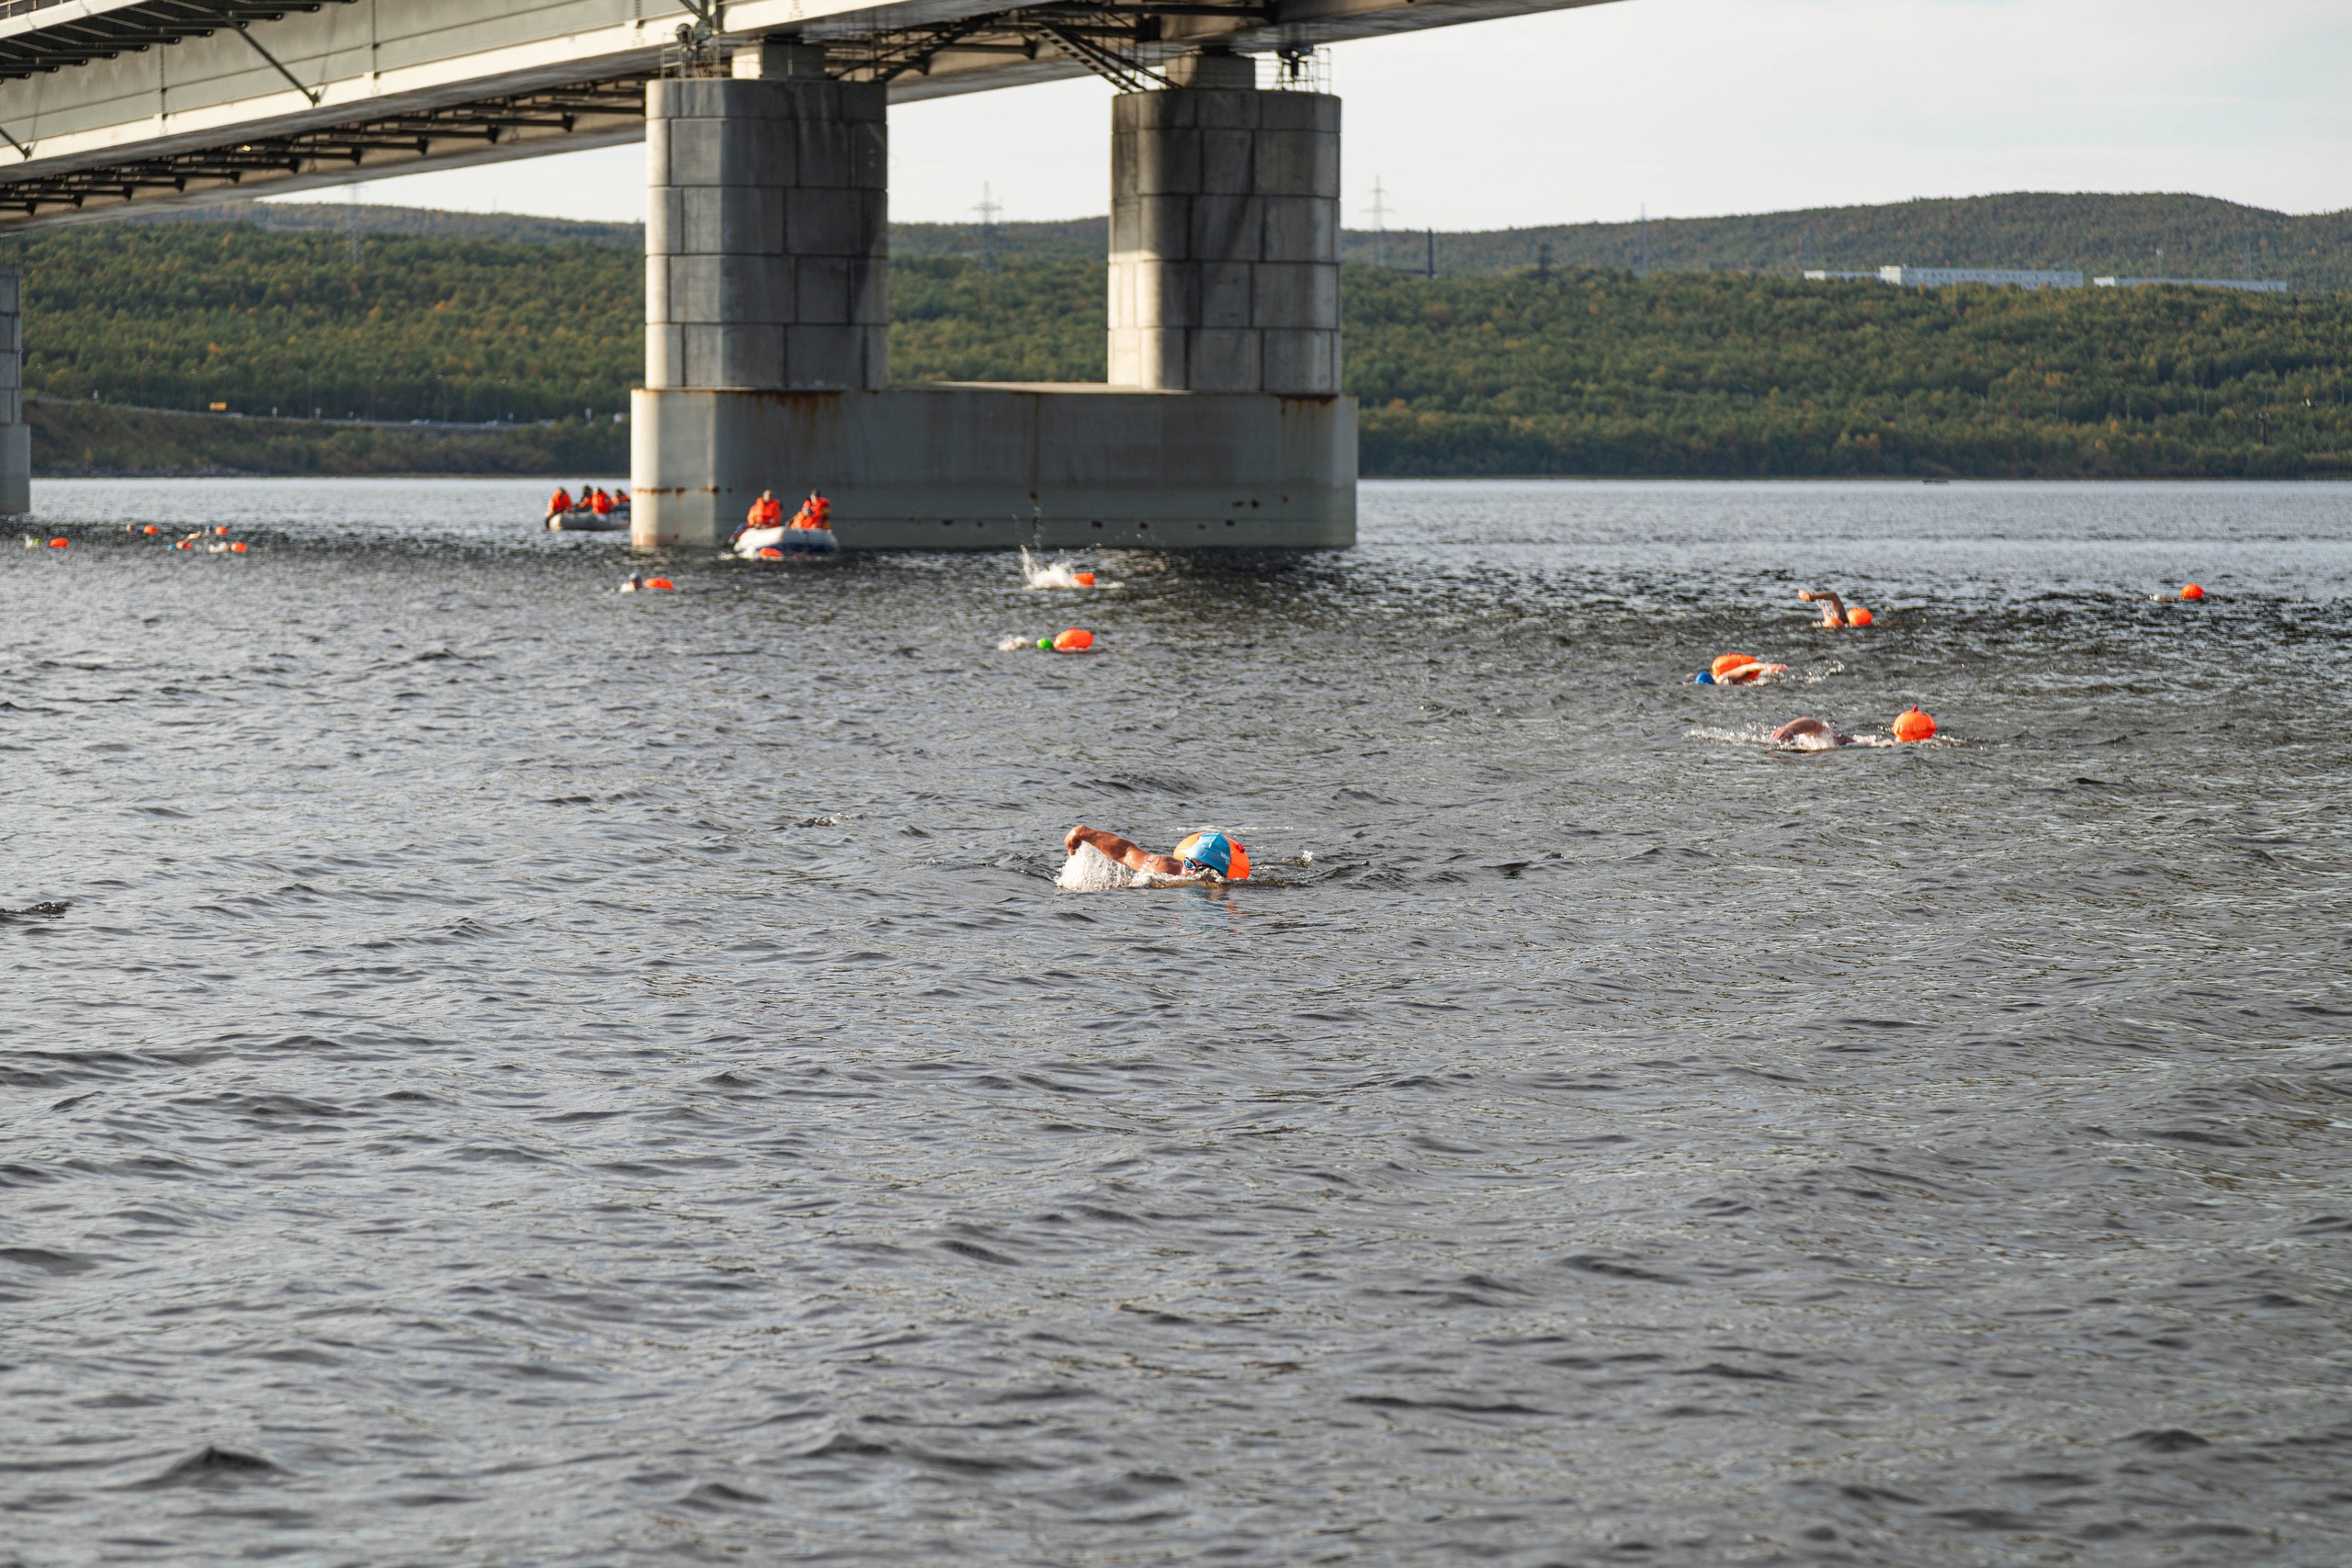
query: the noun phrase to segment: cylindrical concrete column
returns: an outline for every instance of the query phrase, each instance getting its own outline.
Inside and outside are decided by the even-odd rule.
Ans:
[[[29,489],[29,430],[23,421],[22,394],[21,272],[17,266],[0,266],[0,514],[21,514],[31,511]]]
[[[647,382],[648,389],[880,388],[888,384],[887,152],[884,86],[826,80],[820,49],[769,42],[738,52],[732,79],[670,79],[648,84]]]
[[[1114,97],[1109,310],[1109,378],[1113,385],[1158,389],[1318,395],[1340,391],[1340,99],[1329,95],[1256,89],[1254,61],[1206,52],[1181,58],[1170,72],[1178,87]]]

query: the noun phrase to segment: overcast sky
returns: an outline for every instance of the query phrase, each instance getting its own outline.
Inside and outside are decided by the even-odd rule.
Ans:
[[[1345,99],[1347,222],[1368,228],[1374,180],[1385,189],[1392,227],[1487,228],[1651,216],[1692,216],[2019,190],[2188,191],[2300,213],[2352,208],[2352,0],[1621,0],[1588,8],[1337,46],[1330,52],[1332,88]],[[989,186],[1007,220],[1056,219],[1106,210],[1109,86],[1091,80],[970,96],[892,111],[892,216],[902,220],[967,220]],[[369,185],[363,200],[635,221],[643,216],[641,149],[631,147]]]

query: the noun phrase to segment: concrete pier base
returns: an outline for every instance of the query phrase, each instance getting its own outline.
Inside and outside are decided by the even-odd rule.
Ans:
[[[641,548],[714,547],[727,540],[762,489],[773,489],[788,510],[813,487],[831,499],[834,533],[845,548],[1008,549],[1022,545],[1185,549],[1347,547],[1355,543],[1356,409],[1351,397],[1157,391],[1101,386],[925,384],[878,390],[650,389],[633,393],[633,544]]]

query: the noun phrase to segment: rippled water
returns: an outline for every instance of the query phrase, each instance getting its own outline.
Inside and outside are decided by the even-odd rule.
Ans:
[[[770,567],[673,558],[677,592],[621,595],[615,543],[533,534],[537,484],[214,481],[43,484],[34,531],[74,545],[0,553],[0,767],[9,795],[5,886],[0,951],[0,1562],[2341,1562],[2352,1556],[2352,1013],[2346,660],[2352,652],[2352,490],[2312,486],[1373,485],[1358,550],[1285,560],[1103,559],[1117,594],[1030,592],[1011,557],[904,555]],[[1264,879],[1229,892],[1057,893],[1060,834],[1080,819],[1161,845],[1207,821],[1246,840]],[[1870,732],[1917,701],[1946,728],[1932,745],[1792,755],[1760,738],[1799,713]],[[1711,690],[1688,675],[1733,649],[1793,665],[1788,684]],[[252,554],[194,556],[119,525],[229,522]],[[1796,586],[1850,592],[1880,615],[1868,633],[1812,629]],[[997,649],[1077,621],[1102,634],[1089,658]],[[2149,602],[2194,577],[2208,603]]]

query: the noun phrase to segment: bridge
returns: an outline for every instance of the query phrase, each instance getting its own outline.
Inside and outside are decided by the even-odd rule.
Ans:
[[[648,144],[647,379],[632,401],[636,543],[644,548],[712,544],[763,487],[826,486],[846,546],[1001,548],[1015,541],[1186,547],[1343,546],[1354,538],[1355,410],[1339,389],[1340,100],[1321,89],[1318,50],[1337,42],[1596,3],[1600,0],[1063,0],[1009,8],[979,0],[0,0],[0,233],[639,141]],[[888,367],[888,106],[1089,74],[1114,84],[1109,381],[1092,386],[892,385]],[[0,511],[28,509],[17,279],[0,276]]]

